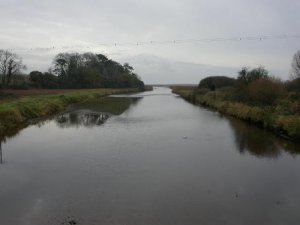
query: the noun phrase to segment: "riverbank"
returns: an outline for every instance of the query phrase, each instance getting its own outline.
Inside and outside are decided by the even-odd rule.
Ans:
[[[296,141],[300,141],[300,116],[287,113],[284,113],[284,110],[278,106],[272,107],[251,106],[240,102],[236,102],[224,100],[224,93],[221,93],[221,91],[215,91],[203,92],[194,88],[182,87],[172,87],[172,91],[188,101],[193,103],[211,108],[223,113],[234,117],[254,124],[262,128],[267,129],[282,137]]]
[[[61,111],[65,110],[67,106],[71,104],[84,102],[103,97],[113,94],[119,94],[139,92],[138,88],[132,88],[130,89],[87,89],[67,91],[59,94],[37,95],[26,96],[10,98],[0,103],[0,137],[8,135],[8,137],[12,130],[17,130],[25,127],[27,122],[34,119],[50,116]],[[146,90],[151,90],[151,87],[147,87]]]

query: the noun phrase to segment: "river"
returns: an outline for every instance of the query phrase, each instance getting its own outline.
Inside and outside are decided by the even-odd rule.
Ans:
[[[278,138],[272,134],[240,121],[223,116],[218,113],[189,103],[172,93],[169,88],[157,87],[153,91],[131,95],[123,95],[118,97],[132,99],[126,108],[115,115],[101,112],[101,108],[85,105],[78,106],[62,114],[30,126],[22,130],[16,135],[7,139],[1,143],[0,158],[0,225],[6,225],[138,225],[227,225],[241,224],[245,225],[262,224],[295,225],[300,223],[300,146]]]

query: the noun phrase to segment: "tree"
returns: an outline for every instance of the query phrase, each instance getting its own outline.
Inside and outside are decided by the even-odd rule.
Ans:
[[[32,71],[31,73],[30,71],[29,78],[32,83],[34,87],[38,88],[42,88],[43,80],[43,73],[38,71]]]
[[[54,65],[54,70],[53,70],[56,75],[61,76],[66,76],[67,74],[67,70],[69,66],[70,56],[68,53],[59,53],[55,58],[53,63]]]
[[[144,88],[144,84],[137,75],[133,72],[133,68],[127,62],[123,65],[117,62],[112,60],[101,54],[87,53],[82,54],[76,53],[60,53],[54,58],[53,63],[54,70],[53,71],[58,77],[59,84],[61,88],[97,88],[101,87],[112,88],[134,87],[142,89]],[[33,73],[33,78],[35,79],[34,74]]]
[[[243,67],[242,70],[241,69],[238,73],[238,77],[236,78],[240,81],[243,81],[245,84],[247,81],[247,74],[249,73],[249,69],[247,67]]]
[[[0,73],[2,85],[5,87],[7,87],[10,83],[14,75],[18,74],[19,73],[23,70],[27,68],[26,67],[22,62],[22,58],[17,55],[17,54],[9,52],[10,51],[4,50],[0,50]]]
[[[59,86],[58,81],[58,77],[54,75],[50,72],[46,72],[44,73],[37,71],[33,71],[29,74],[29,78],[31,82],[33,87],[38,88],[51,88],[49,89],[58,88]]]
[[[123,68],[124,66],[124,68],[127,73],[131,73],[133,71],[133,67],[128,64],[129,63],[124,63]]]
[[[108,59],[105,55],[101,54],[98,54],[96,55],[99,61],[104,63],[108,61]]]
[[[247,85],[253,81],[259,79],[266,79],[269,77],[269,73],[263,66],[259,66],[261,67],[255,68],[249,71],[249,69],[245,67],[240,71],[238,72],[238,76],[237,80],[239,84],[243,84]]]
[[[300,50],[299,50],[294,54],[292,62],[292,76],[295,78],[300,78]]]
[[[251,98],[249,91],[249,87],[248,86],[254,81],[261,79],[266,79],[270,78],[269,73],[263,66],[261,66],[250,70],[250,69],[246,67],[242,68],[243,69],[238,72],[238,76],[236,81],[235,88],[233,95],[233,96],[236,101],[247,102],[252,101]],[[258,86],[261,87],[261,85]]]

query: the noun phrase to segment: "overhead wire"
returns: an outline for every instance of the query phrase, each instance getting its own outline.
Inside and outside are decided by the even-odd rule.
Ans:
[[[292,39],[299,39],[300,35],[298,34],[286,35],[288,34],[282,34],[278,35],[267,35],[247,36],[243,36],[216,38],[191,39],[184,39],[162,40],[139,41],[127,42],[115,42],[105,43],[101,42],[88,44],[64,46],[55,46],[55,45],[44,47],[29,47],[1,48],[10,51],[41,51],[39,52],[46,51],[66,50],[85,49],[93,49],[101,47],[111,47],[111,48],[115,47],[138,46],[142,46],[149,45],[147,46],[155,45],[190,44],[210,43],[213,42],[230,42],[253,41],[262,41]]]

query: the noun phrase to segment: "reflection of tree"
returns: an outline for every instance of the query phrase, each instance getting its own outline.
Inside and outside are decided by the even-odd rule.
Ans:
[[[76,104],[72,106],[72,109],[77,110],[90,110],[94,112],[105,112],[114,115],[120,115],[130,108],[130,106],[137,104],[140,99],[140,98],[119,97],[104,97],[106,98],[101,98],[96,100],[88,101],[87,101],[83,103]]]
[[[105,97],[107,98],[102,98],[95,101],[88,101],[83,103],[77,104],[72,106],[72,111],[63,114],[55,118],[56,123],[62,128],[83,126],[88,127],[99,126],[103,124],[111,115],[120,115],[130,108],[130,107],[135,105],[139,102],[140,98],[115,97]]]
[[[272,134],[268,132],[239,120],[234,119],[230,119],[230,124],[233,129],[235,136],[236,143],[237,147],[242,154],[246,151],[258,157],[264,157],[275,158],[279,157],[282,151],[286,151],[292,154],[299,154],[300,152],[299,147],[295,144],[277,137]]]
[[[27,125],[25,124],[21,124],[20,126],[6,127],[4,128],[6,129],[1,129],[3,127],[0,127],[0,137],[0,141],[4,142],[9,138],[16,136],[21,130],[22,129]]]
[[[66,113],[59,116],[55,119],[55,120],[59,126],[63,128],[72,127],[84,126],[87,127],[99,126],[103,124],[109,117],[109,115],[104,113],[95,112],[87,111],[74,111],[72,112]]]
[[[16,136],[23,127],[24,129],[24,125],[23,125],[19,127],[12,127],[8,129],[4,130],[0,130],[0,164],[3,164],[4,162],[3,157],[3,153],[2,144],[6,142],[8,139]]]
[[[136,98],[130,98],[131,102],[131,107],[137,105],[142,98],[138,97],[134,97]]]

